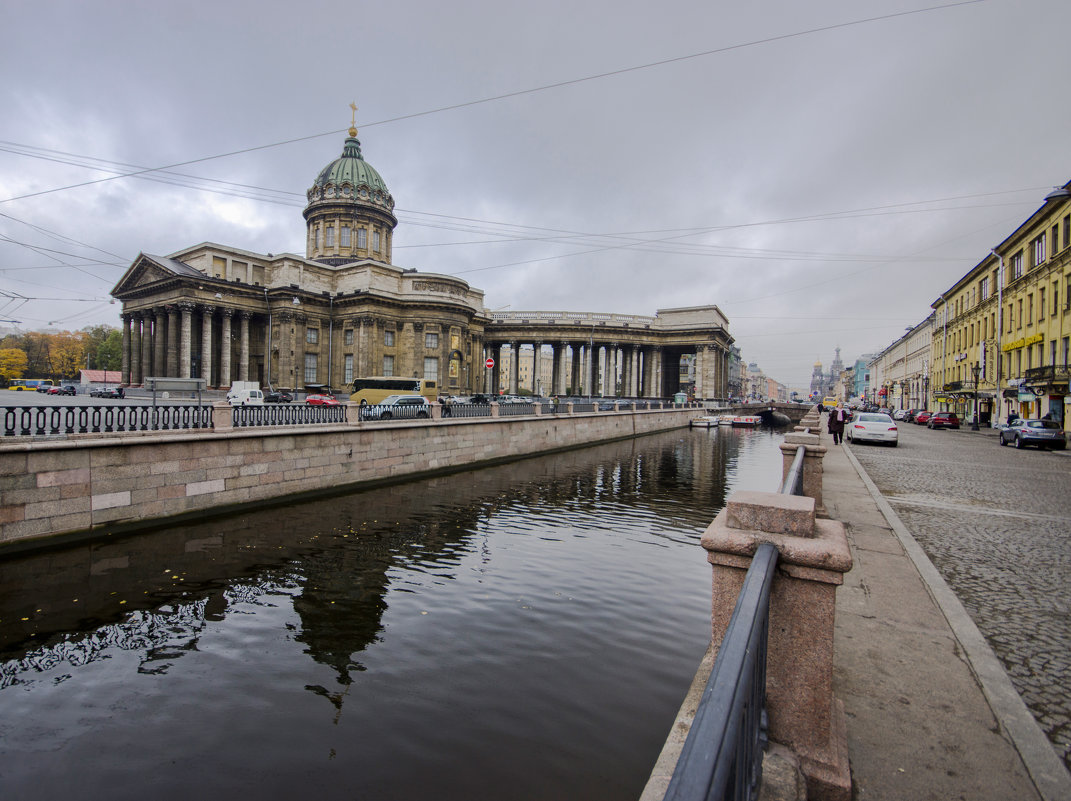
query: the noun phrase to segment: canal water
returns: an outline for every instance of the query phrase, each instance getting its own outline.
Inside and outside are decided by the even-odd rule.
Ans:
[[[111,541],[0,559],[0,796],[11,799],[294,799],[629,799],[638,798],[709,640],[710,571],[698,538],[734,489],[774,490],[780,475],[779,431],[718,429],[682,430],[282,508],[250,509],[246,514]]]

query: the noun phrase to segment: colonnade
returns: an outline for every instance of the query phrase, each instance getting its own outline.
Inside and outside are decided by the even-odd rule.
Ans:
[[[629,343],[571,342],[567,340],[556,342],[512,340],[485,342],[485,356],[494,359],[494,367],[487,371],[484,392],[498,394],[503,391],[516,396],[522,388],[535,394],[560,395],[566,394],[613,397],[656,398],[668,396],[677,391],[680,379],[671,372],[679,369],[678,356],[688,349]],[[728,353],[714,345],[695,345],[695,384],[697,398],[727,397]],[[528,386],[521,387],[521,367],[522,345],[532,347]],[[512,361],[508,388],[502,385],[502,349],[507,346],[511,349]],[[543,347],[551,348],[550,385],[542,383]]]
[[[122,383],[130,385],[143,384],[146,377],[203,378],[208,386],[229,386],[233,380],[249,380],[251,312],[191,303],[180,303],[122,315]],[[236,316],[238,325],[238,357],[236,366],[232,362],[233,323]],[[199,318],[200,333],[195,344],[194,330],[195,316]],[[195,356],[197,360],[197,375],[193,375]],[[213,359],[218,355],[218,368]]]

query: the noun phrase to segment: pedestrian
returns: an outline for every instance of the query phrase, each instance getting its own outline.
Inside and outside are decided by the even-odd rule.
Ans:
[[[440,396],[438,400],[441,407],[442,412],[441,416],[444,418],[451,416],[451,409],[450,404],[446,396]]]
[[[847,413],[841,402],[838,402],[835,408],[830,411],[827,425],[829,433],[833,436],[834,445],[841,444],[846,420],[847,420]]]

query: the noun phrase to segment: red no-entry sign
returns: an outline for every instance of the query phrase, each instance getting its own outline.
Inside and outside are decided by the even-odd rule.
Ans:
[[[489,369],[493,368],[495,363],[493,358],[487,358],[485,362],[485,366]]]

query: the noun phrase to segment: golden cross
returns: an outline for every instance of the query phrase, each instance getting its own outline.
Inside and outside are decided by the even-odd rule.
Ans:
[[[349,105],[352,110],[351,127],[355,127],[355,117],[357,109],[355,102],[351,102]]]

